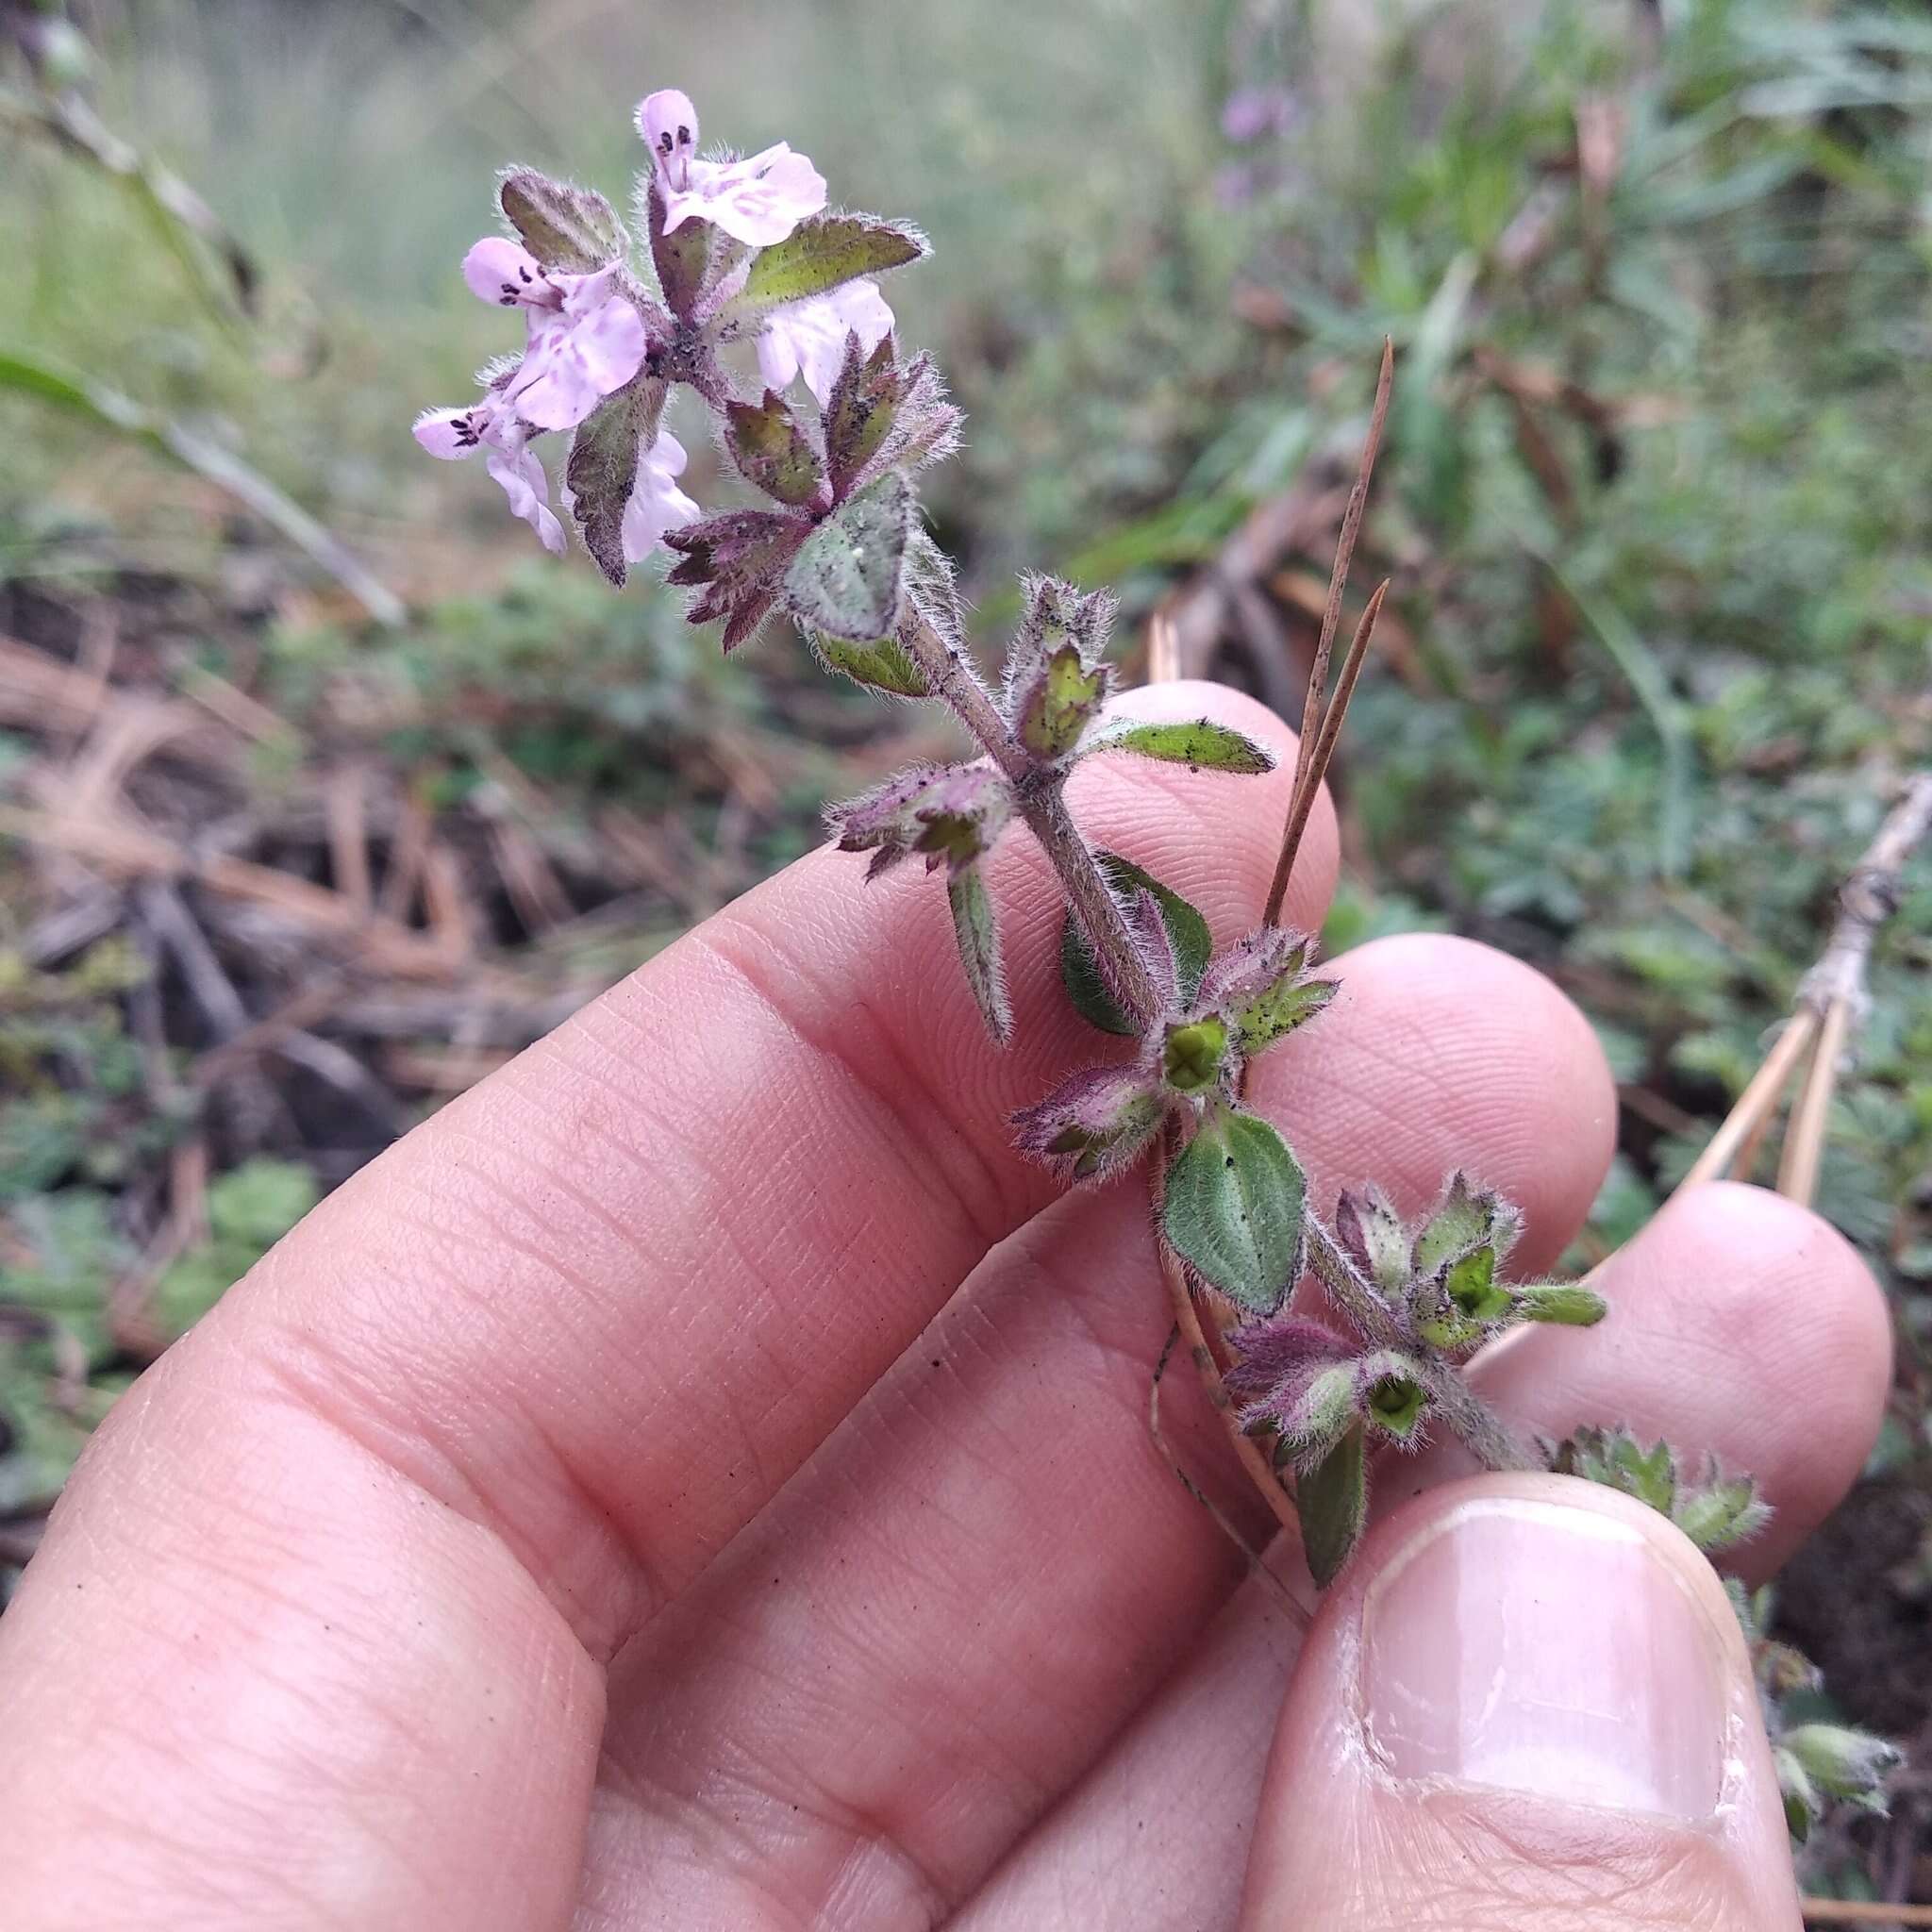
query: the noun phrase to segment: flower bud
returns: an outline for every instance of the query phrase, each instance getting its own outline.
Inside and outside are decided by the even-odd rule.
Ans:
[[[1356,1401],[1365,1422],[1374,1430],[1401,1443],[1413,1444],[1431,1400],[1427,1389],[1418,1374],[1418,1364],[1397,1351],[1381,1350],[1360,1357],[1355,1365]]]
[[[1131,1165],[1157,1133],[1165,1115],[1166,1101],[1142,1072],[1135,1067],[1096,1067],[1074,1074],[1042,1102],[1013,1115],[1017,1145],[1076,1179],[1105,1179]]]
[[[926,856],[929,872],[943,862],[955,873],[985,855],[1012,814],[1012,791],[1004,777],[987,766],[913,767],[855,800],[828,810],[827,824],[842,850],[875,849],[869,876],[876,876],[916,851]]]
[[[1782,1750],[1801,1767],[1811,1785],[1823,1793],[1882,1813],[1886,1807],[1885,1780],[1904,1760],[1904,1754],[1890,1742],[1859,1729],[1814,1722],[1788,1731],[1780,1740]]]
[[[1475,1189],[1464,1173],[1453,1174],[1441,1201],[1425,1220],[1413,1246],[1412,1265],[1417,1274],[1428,1274],[1485,1244],[1492,1248],[1498,1268],[1506,1258],[1523,1224],[1520,1210],[1492,1191]]]
[[[1175,1092],[1191,1095],[1211,1089],[1222,1081],[1228,1069],[1228,1037],[1225,1024],[1213,1016],[1167,1026],[1162,1049],[1161,1074],[1165,1085]]]
[[[1391,1298],[1404,1295],[1409,1281],[1410,1237],[1383,1191],[1372,1184],[1360,1190],[1344,1191],[1338,1202],[1335,1231],[1337,1238],[1358,1270]]]

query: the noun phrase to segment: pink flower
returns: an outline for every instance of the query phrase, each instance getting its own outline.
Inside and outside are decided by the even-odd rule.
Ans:
[[[463,459],[482,448],[487,471],[504,490],[513,513],[533,526],[546,549],[560,556],[567,546],[562,525],[548,506],[548,478],[540,460],[526,448],[530,431],[503,390],[492,389],[469,409],[426,410],[413,425],[414,439],[431,455],[443,459]]]
[[[546,273],[525,250],[505,238],[487,238],[471,248],[462,264],[465,282],[481,299],[527,310],[528,329],[525,359],[509,389],[521,418],[541,429],[565,429],[580,424],[605,396],[627,384],[641,365],[648,346],[642,317],[619,287],[620,266],[615,261],[589,274]]]
[[[800,222],[824,208],[827,185],[809,161],[782,142],[745,159],[711,162],[695,158],[699,121],[690,98],[677,90],[661,90],[644,98],[636,113],[637,126],[649,146],[665,202],[664,228],[668,233],[692,218],[708,221],[737,240],[756,247],[769,246],[788,238]]]
[[[760,370],[767,388],[782,391],[800,374],[822,407],[827,404],[843,363],[848,332],[858,334],[862,353],[868,357],[893,329],[894,317],[874,281],[858,278],[826,294],[781,306],[770,313],[756,342]]]
[[[621,295],[610,295],[575,319],[566,308],[564,321],[534,337],[509,390],[521,417],[541,430],[573,428],[590,415],[603,398],[628,384],[643,362],[647,345],[643,321],[634,307]]]
[[[663,430],[641,460],[637,479],[623,517],[622,535],[625,560],[634,564],[641,561],[659,546],[666,533],[700,519],[702,508],[678,487],[675,479],[682,474],[689,458],[683,446],[675,436]]]

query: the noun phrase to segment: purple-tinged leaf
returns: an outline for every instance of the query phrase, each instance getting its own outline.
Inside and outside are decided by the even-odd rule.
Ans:
[[[1250,1324],[1235,1330],[1227,1340],[1236,1358],[1226,1378],[1228,1391],[1243,1403],[1239,1418],[1246,1429],[1272,1428],[1280,1438],[1286,1459],[1306,1470],[1324,1457],[1357,1415],[1357,1383],[1352,1361],[1357,1346],[1320,1323],[1284,1313],[1265,1322]]]
[[[915,852],[927,856],[928,871],[943,861],[958,874],[990,850],[1013,812],[1012,788],[999,773],[985,765],[916,766],[826,813],[826,825],[843,851],[875,850],[869,876],[877,876]]]
[[[835,498],[842,498],[851,483],[878,452],[892,430],[905,391],[906,373],[896,365],[893,339],[888,334],[868,358],[857,332],[848,332],[843,366],[832,391],[824,417],[825,442]]]
[[[1344,1191],[1338,1202],[1334,1232],[1342,1249],[1362,1274],[1391,1300],[1404,1294],[1409,1282],[1410,1241],[1407,1228],[1382,1191],[1372,1183],[1357,1191]]]
[[[669,531],[663,541],[684,558],[667,575],[670,585],[703,589],[688,614],[694,625],[722,617],[727,620],[724,648],[730,650],[755,628],[774,603],[781,577],[810,532],[810,525],[800,517],[771,511],[739,509]]]
[[[1164,964],[1162,949],[1151,942],[1151,934],[1141,930],[1142,951],[1158,988],[1173,984],[1173,1007],[1177,1013],[1191,1005],[1211,951],[1211,934],[1202,915],[1180,895],[1120,855],[1103,851],[1096,856],[1102,872],[1125,910],[1130,932],[1145,915],[1136,908],[1139,894],[1150,894],[1156,903],[1173,962],[1171,970]],[[1063,923],[1060,959],[1061,979],[1078,1013],[1102,1031],[1131,1038],[1140,1031],[1108,990],[1088,940],[1070,912]]]
[[[782,397],[769,389],[758,405],[734,401],[725,406],[725,441],[734,461],[745,479],[767,495],[794,508],[807,508],[821,501],[827,485],[818,454]]]

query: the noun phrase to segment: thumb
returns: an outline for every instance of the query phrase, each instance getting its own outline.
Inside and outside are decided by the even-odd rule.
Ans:
[[[1795,1932],[1801,1923],[1783,1814],[1742,1634],[1715,1573],[1673,1524],[1634,1501],[1569,1477],[1484,1476],[1430,1492],[1377,1527],[1323,1606],[1297,1668],[1278,1726],[1248,1872],[1242,1932],[1367,1932],[1425,1924],[1439,1932]]]

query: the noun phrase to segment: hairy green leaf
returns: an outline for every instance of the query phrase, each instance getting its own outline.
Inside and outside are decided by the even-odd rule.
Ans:
[[[588,273],[602,267],[623,252],[626,239],[623,225],[608,203],[594,192],[554,181],[534,170],[518,168],[507,172],[499,185],[499,202],[504,213],[541,267],[571,273]]]
[[[1278,1310],[1301,1274],[1305,1250],[1306,1178],[1291,1149],[1271,1124],[1246,1112],[1215,1107],[1168,1170],[1162,1224],[1170,1244],[1207,1283],[1248,1311],[1265,1315]]]
[[[1127,724],[1108,730],[1089,747],[1092,752],[1123,752],[1201,770],[1213,770],[1241,774],[1259,774],[1274,769],[1274,755],[1240,732],[1208,719],[1180,722]]]
[[[744,288],[725,310],[732,322],[756,317],[777,306],[823,294],[857,278],[874,275],[920,258],[928,251],[923,237],[909,227],[863,216],[828,214],[807,219],[784,241],[762,249],[753,260]]]
[[[968,983],[991,1035],[1003,1046],[1010,1038],[1013,1018],[1006,985],[995,917],[991,902],[977,867],[969,865],[952,874],[948,888],[957,942]]]
[[[827,668],[843,674],[861,685],[905,697],[924,697],[930,692],[924,675],[897,637],[886,636],[864,642],[815,630],[812,635],[816,651]]]
[[[806,622],[840,637],[883,637],[891,631],[897,617],[907,544],[913,522],[912,494],[903,476],[892,471],[868,487],[810,533],[786,574],[784,589],[792,611]]]

